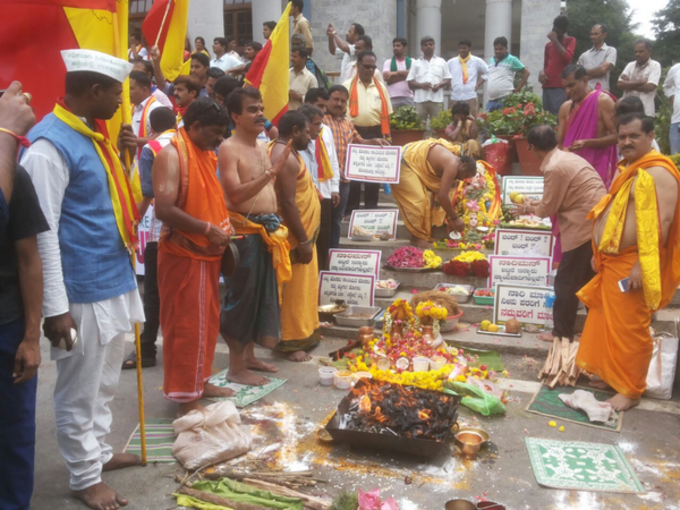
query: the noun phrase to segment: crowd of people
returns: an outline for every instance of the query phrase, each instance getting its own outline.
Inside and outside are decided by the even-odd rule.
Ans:
[[[339,247],[343,217],[361,207],[362,183],[346,179],[345,162],[349,144],[390,145],[390,116],[395,108],[412,105],[425,123],[442,113],[445,89],[450,89],[452,120],[444,139],[427,138],[404,147],[400,182],[392,188],[414,245],[428,246],[434,224],[464,230],[448,192],[460,181],[475,176],[481,156],[478,93],[486,83],[489,111],[503,108],[503,100],[526,85],[530,71],[508,51],[507,39],[498,36],[489,62],[472,55],[472,41],[460,40],[458,57],[446,61],[437,56],[433,37],[421,39],[421,58],[410,58],[405,38],[393,39],[393,56],[380,66],[364,27],[353,22],[344,39],[328,24],[328,50],[341,60],[339,84],[332,85],[312,59],[314,40],[300,0],[293,0],[289,108],[275,126],[267,119],[260,92],[243,81],[262,44],[247,41],[240,56],[234,38],[214,38],[211,55],[203,38],[197,36],[188,74],[169,81],[162,72],[158,47],[145,48],[138,36],[132,35],[127,61],[89,50],[63,51],[66,94],[36,126],[29,95],[15,81],[0,99],[0,339],[2,401],[0,508],[28,508],[33,485],[36,383],[41,322],[57,365],[54,404],[59,448],[69,470],[72,494],[94,510],[112,510],[128,503],[101,480],[103,471],[140,464],[135,455],[115,454],[105,440],[112,423],[111,406],[122,369],[155,366],[159,328],[163,335],[164,398],[177,403],[179,415],[201,408],[201,398],[231,396],[231,390],[209,384],[219,334],[229,346],[229,381],[261,386],[278,368],[255,357],[256,344],[274,350],[287,360],[305,361],[320,338],[317,304],[319,271],[328,267],[328,249]],[[593,47],[574,61],[575,39],[567,35],[568,18],[558,15],[548,36],[544,67],[539,73],[545,107],[559,117],[558,130],[543,124],[532,129],[527,138],[546,178],[543,199],[518,205],[514,213],[551,217],[559,227],[561,262],[557,274],[554,331],[548,336],[573,338],[578,297],[590,308],[576,363],[616,391],[613,403],[618,410],[635,405],[641,396],[652,348],[649,330],[652,313],[667,304],[680,283],[678,171],[671,161],[654,150],[654,97],[661,71],[646,40],[635,43],[636,61],[627,65],[617,84],[625,96],[618,100],[608,92],[617,50],[606,45],[607,28],[598,23],[591,30]],[[145,248],[144,292],[141,297],[130,256],[139,246],[136,224],[148,212],[151,226]],[[109,141],[103,124],[117,113],[126,79],[130,79],[131,125],[122,124],[117,140]],[[124,353],[126,337],[137,323],[144,323],[140,356]],[[380,184],[363,183],[364,207],[378,207]],[[680,81],[677,65],[663,85],[672,99]],[[674,151],[678,146],[679,102],[671,136]],[[142,186],[138,195],[128,179],[136,173]],[[227,294],[220,303],[219,276],[223,275]],[[267,39],[277,24],[266,22],[262,32]]]

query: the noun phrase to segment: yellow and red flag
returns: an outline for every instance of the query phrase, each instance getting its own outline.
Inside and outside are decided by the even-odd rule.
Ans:
[[[147,14],[142,25],[142,31],[146,40],[151,48],[158,39],[158,46],[161,53],[161,69],[166,80],[172,81],[180,75],[184,61],[184,54],[185,42],[188,20],[188,12],[189,0],[155,0],[152,7]]]
[[[268,41],[253,62],[245,78],[246,82],[254,87],[259,89],[262,94],[266,117],[276,126],[281,116],[288,111],[290,44],[289,16],[291,6],[289,2]]]

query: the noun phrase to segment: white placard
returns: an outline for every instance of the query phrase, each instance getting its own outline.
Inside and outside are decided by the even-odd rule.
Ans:
[[[319,277],[319,305],[331,304],[338,300],[343,300],[347,305],[366,306],[373,306],[375,279],[374,275],[358,275],[326,271],[321,271]]]
[[[551,270],[552,260],[550,257],[530,257],[508,256],[493,255],[489,257],[490,271],[488,286],[493,287],[497,284],[507,284],[533,286],[544,286],[548,285],[548,275]]]
[[[144,254],[147,242],[150,235],[151,225],[151,217],[153,213],[153,204],[150,204],[144,216],[140,221],[138,228],[138,235],[139,245],[136,252],[136,274],[142,276],[145,274],[144,259]]]
[[[524,195],[527,200],[541,200],[543,196],[544,182],[544,177],[518,176],[504,176],[502,184],[502,203],[506,205],[514,203],[510,199],[510,193],[515,191]]]
[[[357,250],[335,249],[329,249],[329,271],[334,272],[348,273],[366,275],[374,275],[377,280],[379,278],[381,251],[377,250]]]
[[[386,147],[349,144],[348,146],[346,162],[346,176],[348,180],[393,184],[399,182],[400,171],[401,153],[402,148],[399,146],[384,146]]]
[[[495,252],[496,255],[516,255],[535,256],[552,257],[553,253],[554,238],[551,232],[542,232],[531,230],[496,229]]]
[[[359,226],[373,233],[374,237],[379,237],[385,233],[389,234],[390,239],[396,239],[397,227],[397,222],[399,213],[399,209],[380,209],[370,210],[366,209],[364,210],[354,210],[351,215],[348,232],[348,238],[351,238],[355,227]]]
[[[552,309],[545,307],[546,295],[554,290],[548,287],[535,287],[516,285],[500,284],[496,286],[496,291],[494,305],[494,323],[501,324],[512,318],[517,319],[520,323],[525,324],[544,325],[546,321],[553,321]]]

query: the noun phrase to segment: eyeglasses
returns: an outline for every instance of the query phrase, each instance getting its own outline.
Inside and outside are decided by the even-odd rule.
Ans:
[[[373,65],[369,65],[361,64],[361,66],[369,70],[373,70],[377,69],[377,66]]]

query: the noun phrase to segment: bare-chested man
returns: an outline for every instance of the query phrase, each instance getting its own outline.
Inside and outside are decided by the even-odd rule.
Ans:
[[[562,73],[562,83],[569,99],[560,107],[559,114],[558,140],[560,148],[577,154],[587,160],[597,171],[608,189],[614,177],[618,160],[616,145],[617,138],[616,131],[612,118],[614,114],[615,101],[609,93],[602,90],[600,84],[593,90],[589,87],[585,67],[570,65]]]
[[[279,209],[285,225],[289,230],[289,241],[291,250],[292,278],[284,287],[281,315],[281,342],[276,349],[280,352],[285,353],[290,361],[306,361],[311,359],[305,351],[317,345],[320,341],[318,311],[318,267],[316,251],[316,241],[320,230],[321,203],[312,178],[299,152],[304,151],[310,142],[310,129],[308,117],[302,113],[293,111],[283,115],[279,123],[279,138],[270,148],[270,157],[275,160],[292,144],[292,148],[275,186],[279,203]],[[318,110],[318,120],[323,116]]]
[[[590,308],[576,361],[577,365],[589,373],[595,375],[618,393],[609,400],[615,410],[624,410],[636,405],[645,389],[647,373],[654,346],[649,329],[653,312],[669,304],[680,283],[680,248],[680,210],[678,202],[678,189],[680,174],[671,160],[652,149],[654,123],[652,119],[639,114],[629,114],[619,118],[618,131],[619,148],[627,165],[612,184],[610,191],[588,215],[595,220],[593,267],[599,274],[578,293],[582,302]]]
[[[255,358],[254,351],[255,343],[273,349],[280,340],[279,288],[290,279],[291,271],[286,230],[277,214],[278,209],[274,181],[284,165],[289,153],[287,148],[273,166],[270,162],[266,145],[256,138],[264,130],[265,120],[261,95],[256,88],[234,90],[226,99],[226,105],[235,128],[232,136],[220,146],[218,158],[222,183],[232,224],[237,234],[244,235],[243,239],[234,241],[240,252],[240,264],[234,274],[226,279],[227,293],[221,315],[221,333],[230,348],[230,360],[227,378],[233,382],[249,385],[263,385],[269,381],[265,378],[250,371],[276,372],[278,368]]]

